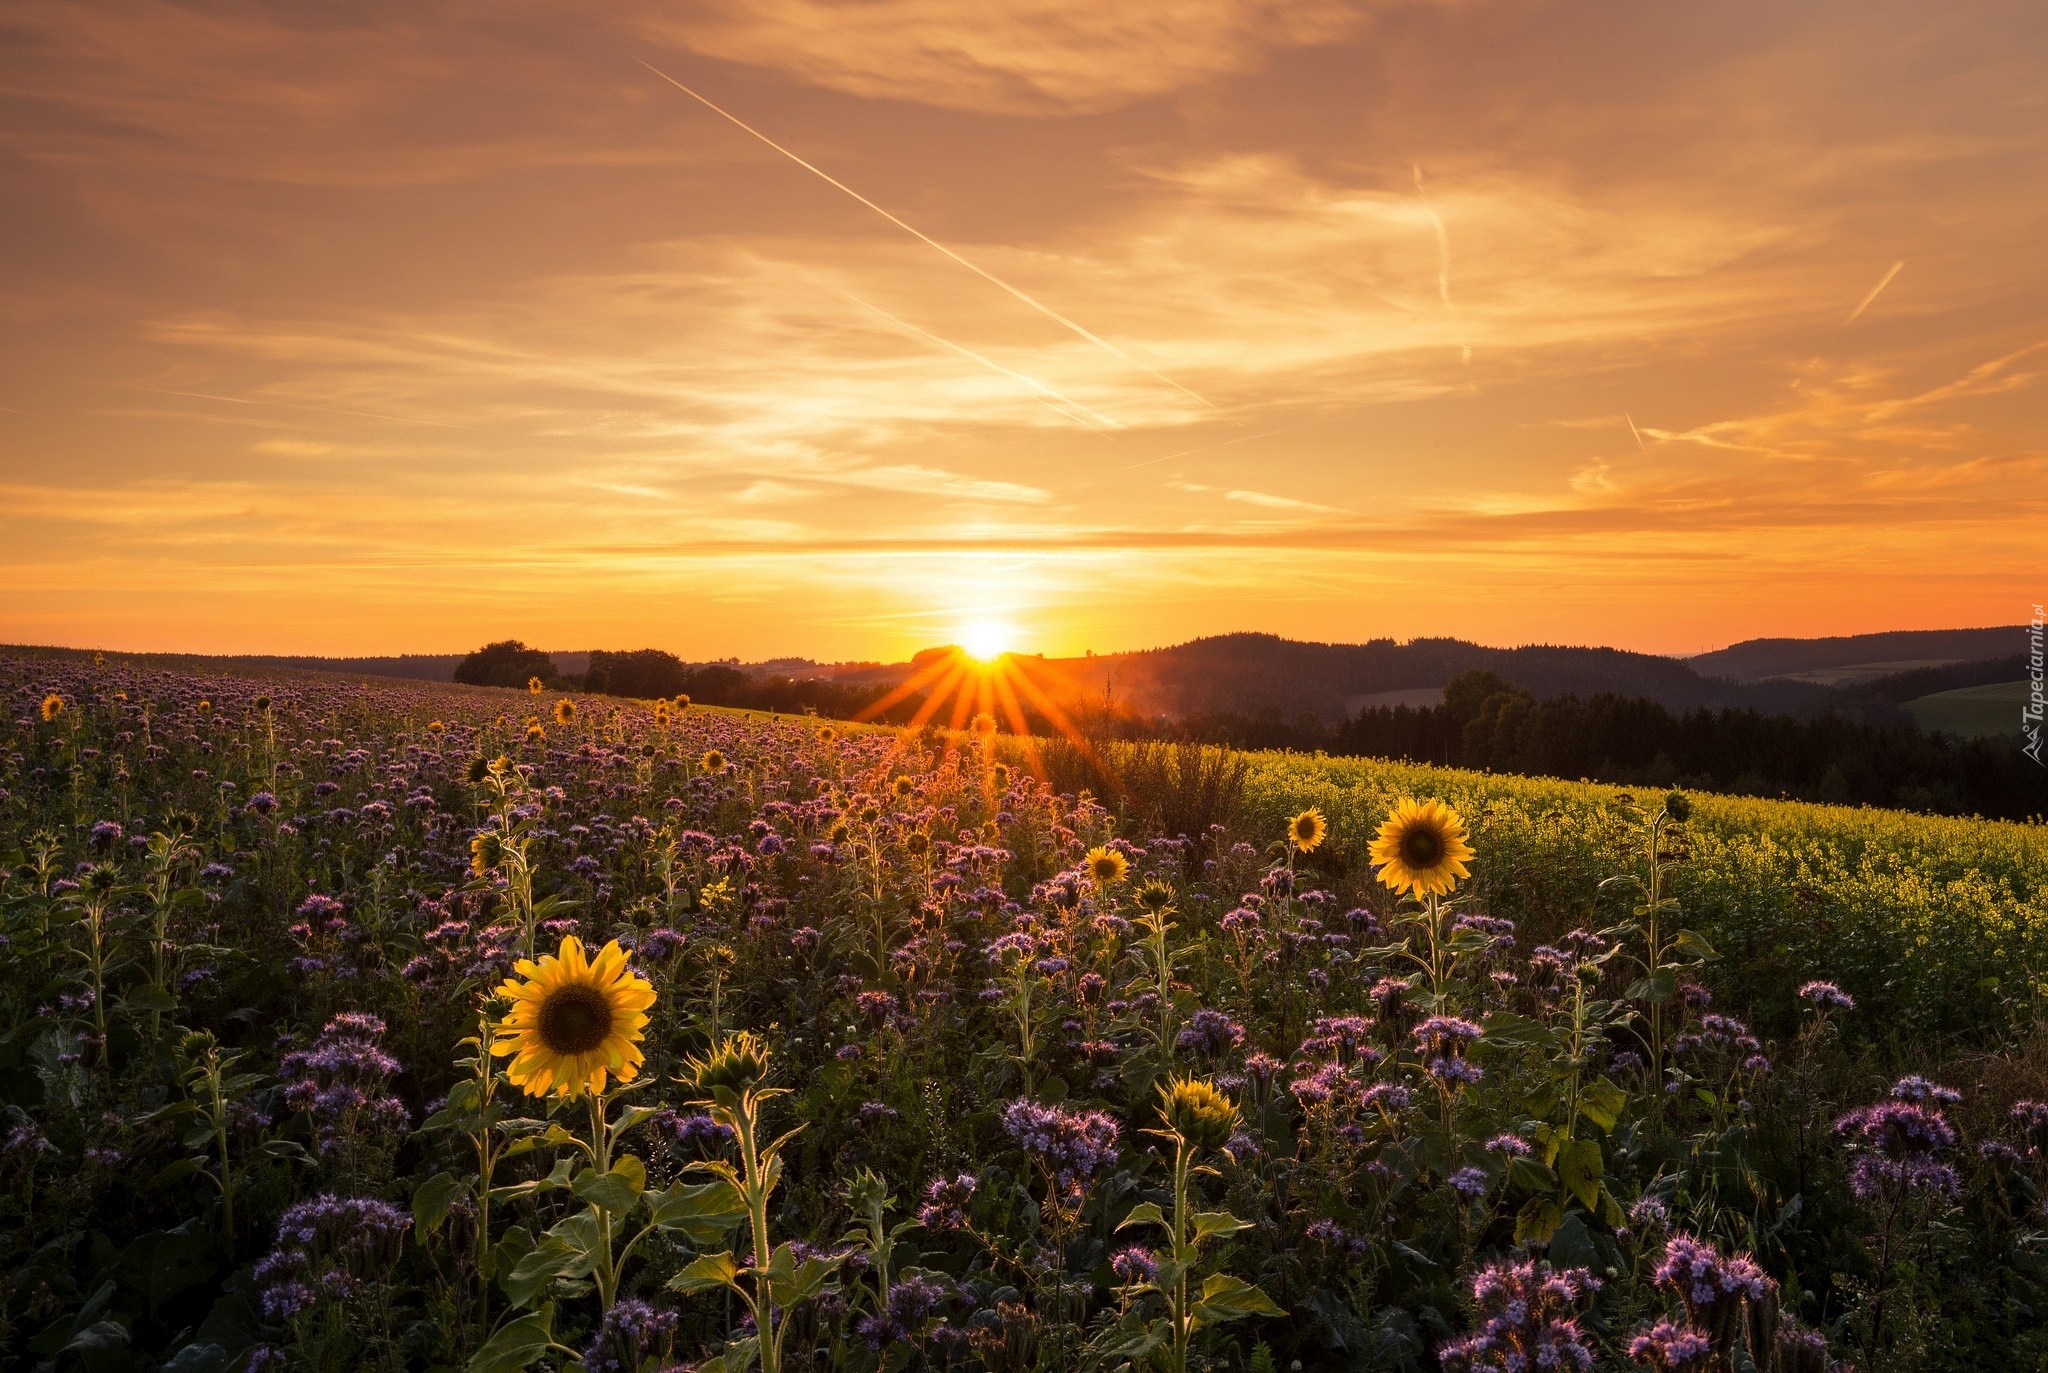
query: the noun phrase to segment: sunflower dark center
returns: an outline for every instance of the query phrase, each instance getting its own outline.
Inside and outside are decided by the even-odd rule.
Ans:
[[[1418,827],[1410,830],[1401,840],[1401,856],[1408,867],[1419,869],[1433,867],[1439,860],[1443,852],[1443,845],[1440,838],[1433,830]]]
[[[549,1050],[564,1055],[586,1053],[599,1047],[610,1034],[613,1026],[613,1011],[609,1002],[601,992],[588,986],[568,986],[552,991],[542,1003],[539,1014],[539,1037]]]

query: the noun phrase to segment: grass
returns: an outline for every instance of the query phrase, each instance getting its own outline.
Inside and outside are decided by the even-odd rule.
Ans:
[[[2032,685],[2025,680],[1968,687],[1931,694],[1906,703],[1904,707],[1924,732],[1940,731],[1967,738],[1997,737],[2019,733],[2022,713],[2029,700]]]

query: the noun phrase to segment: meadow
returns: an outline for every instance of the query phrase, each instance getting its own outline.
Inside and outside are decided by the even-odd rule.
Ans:
[[[65,1369],[988,1369],[1901,1369],[2036,1368],[2048,1361],[2047,833],[2041,827],[1182,745],[870,729],[691,705],[269,672],[229,676],[83,653],[0,654],[9,733],[0,773],[0,1365]]]

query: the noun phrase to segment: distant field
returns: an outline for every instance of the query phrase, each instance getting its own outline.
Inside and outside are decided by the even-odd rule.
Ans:
[[[1903,705],[1923,730],[1944,732],[1971,738],[2016,734],[2020,728],[2021,714],[2030,694],[2030,684],[2023,680],[1957,689],[1921,697]]]
[[[1831,687],[1849,685],[1903,672],[1951,666],[1964,660],[1951,657],[1941,657],[1867,662],[1784,673],[1770,680],[1790,680]]]

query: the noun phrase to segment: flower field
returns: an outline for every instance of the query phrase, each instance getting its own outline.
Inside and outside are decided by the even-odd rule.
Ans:
[[[1362,760],[860,728],[654,702],[277,674],[235,677],[75,653],[0,655],[8,737],[0,783],[0,1366],[63,1369],[1029,1369],[1961,1369],[2048,1361],[2048,1040],[2039,1023],[2048,959],[2048,830],[2023,826],[1460,773]]]

